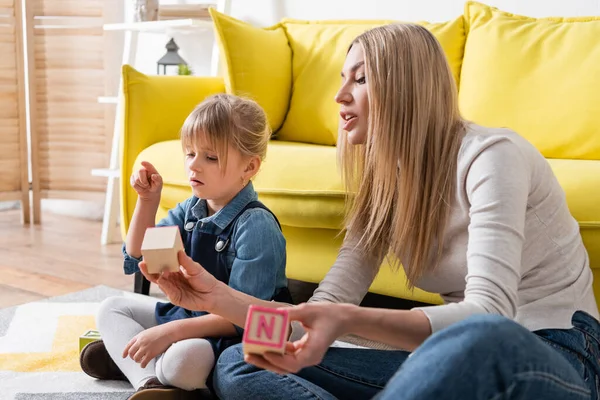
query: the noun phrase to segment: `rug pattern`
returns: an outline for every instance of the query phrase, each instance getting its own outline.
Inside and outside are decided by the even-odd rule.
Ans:
[[[110,296],[126,296],[154,301],[148,297],[103,286],[98,286],[86,290],[0,310],[0,400],[36,400],[40,399],[59,400],[86,400],[90,399],[107,400],[124,400],[133,393],[133,389],[129,383],[116,381],[100,381],[88,376],[81,371],[78,359],[79,354],[78,339],[86,330],[95,328],[95,313],[101,301]]]

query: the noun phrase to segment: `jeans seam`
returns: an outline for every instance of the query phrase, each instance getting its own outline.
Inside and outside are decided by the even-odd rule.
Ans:
[[[320,365],[316,365],[316,367],[320,369],[329,373],[347,380],[355,382],[373,387],[380,389],[384,389],[385,385],[376,384],[371,382],[351,376],[339,373],[328,368],[324,367]]]
[[[573,393],[581,395],[588,399],[591,394],[591,390],[574,385],[559,378],[552,374],[544,372],[534,371],[525,372],[516,374],[515,378],[517,379],[526,380],[530,378],[542,378],[546,380],[551,381],[561,386],[565,389]],[[511,391],[517,383],[513,382],[506,390],[501,393],[496,394],[494,397],[490,398],[490,400],[496,400],[500,398],[505,394]]]
[[[595,366],[599,365],[592,360],[597,356],[591,350],[592,345],[591,341],[595,342],[597,346],[600,346],[600,342],[595,336],[592,332],[589,332],[585,329],[577,327],[573,327],[582,333],[584,337],[585,343],[585,349],[587,357],[584,362],[585,371],[588,376],[588,381],[593,381],[591,385],[594,385],[595,391],[596,393],[600,393],[600,384],[598,370]]]
[[[308,392],[314,396],[314,398],[321,400],[325,400],[324,399],[314,392],[308,387],[304,386],[301,382],[293,378],[296,375],[290,374],[287,375],[283,375],[283,377],[291,381],[292,383]]]
[[[589,347],[589,340],[593,340],[594,341],[600,346],[600,340],[596,337],[594,332],[589,332],[588,329],[581,327],[574,326],[573,329],[577,330],[583,334],[586,339],[586,347],[590,348]]]
[[[538,336],[542,341],[550,346],[554,349],[559,351],[563,351],[571,354],[575,356],[584,366],[587,360],[578,352],[568,347],[564,346],[563,346],[544,337],[540,336]],[[588,346],[587,340],[585,345],[586,347],[585,351],[589,354],[588,349],[589,344]]]
[[[502,392],[498,393],[489,399],[490,400],[497,400],[503,397],[504,397],[505,394],[507,394],[511,393],[513,389],[516,385],[516,382],[513,382],[507,389]]]

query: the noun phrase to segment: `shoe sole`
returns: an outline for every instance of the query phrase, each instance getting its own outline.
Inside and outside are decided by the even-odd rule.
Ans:
[[[190,392],[179,389],[173,388],[167,388],[161,389],[157,388],[155,389],[145,389],[135,393],[130,397],[129,396],[128,400],[187,400],[198,399],[198,395],[193,392]]]

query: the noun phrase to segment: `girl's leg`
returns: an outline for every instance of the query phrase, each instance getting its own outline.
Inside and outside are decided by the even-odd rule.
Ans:
[[[585,376],[584,364],[574,365],[560,351],[520,325],[508,319],[497,316],[477,316],[451,326],[433,335],[421,345],[402,366],[379,396],[377,400],[404,399],[431,400],[435,399],[486,400],[504,399],[519,400],[541,399],[548,400],[591,400],[595,376]]]
[[[241,344],[226,349],[218,359],[215,369],[213,383],[217,395],[221,398],[229,400],[242,399],[254,399],[273,400],[282,398],[299,400],[328,399],[370,399],[379,392],[408,356],[408,352],[396,351],[384,351],[365,349],[331,348],[320,365],[304,369],[297,374],[280,375],[257,368],[245,362]]]
[[[112,359],[136,389],[144,385],[148,379],[156,376],[155,367],[155,360],[153,360],[144,368],[130,358],[123,358],[122,353],[129,341],[137,334],[151,327],[156,326],[155,311],[155,303],[124,297],[112,297],[107,299],[100,305],[97,316],[97,327],[100,332],[105,346]]]
[[[188,339],[172,344],[164,354],[157,358],[156,365],[156,373],[160,382],[165,385],[177,387],[189,391],[206,388],[206,381],[214,365],[215,361],[213,349],[209,341],[205,339]]]

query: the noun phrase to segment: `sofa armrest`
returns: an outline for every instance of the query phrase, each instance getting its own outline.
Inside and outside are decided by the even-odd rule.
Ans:
[[[132,172],[133,163],[140,152],[151,145],[160,142],[179,138],[180,129],[185,119],[197,104],[204,100],[207,96],[225,92],[224,82],[222,78],[189,76],[148,76],[137,71],[132,67],[125,65],[122,70],[123,84],[122,134],[120,143],[121,227],[122,236],[125,237],[137,200],[136,192],[129,186],[129,178]]]

